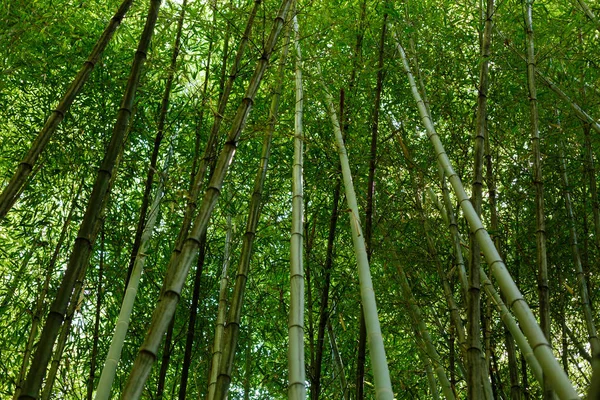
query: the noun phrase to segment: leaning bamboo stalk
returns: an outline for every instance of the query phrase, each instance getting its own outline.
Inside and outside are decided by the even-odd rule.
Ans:
[[[288,356],[288,398],[294,400],[303,400],[306,396],[304,350],[304,301],[303,232],[304,228],[303,215],[303,146],[304,139],[303,126],[303,94],[302,71],[302,59],[299,29],[297,15],[293,15],[293,25],[295,34],[294,45],[296,51],[295,90],[294,149],[292,180],[292,226],[290,244],[290,305],[288,321],[288,335],[289,339]]]
[[[19,399],[36,399],[40,389],[56,338],[63,322],[75,281],[82,272],[85,274],[95,239],[94,231],[109,194],[111,177],[116,175],[115,163],[118,157],[122,152],[124,137],[131,120],[134,99],[160,7],[160,0],[151,0],[146,22],[133,61],[127,86],[124,93],[108,148],[97,175],[76,240],[71,253],[66,271],[48,316],[40,338],[40,344],[36,350],[30,370]]]
[[[498,292],[496,290],[484,270],[480,268],[481,281],[483,285],[484,290],[496,307],[499,313],[501,319],[507,328],[517,344],[528,365],[529,365],[538,381],[542,384],[542,372],[541,367],[533,352],[533,351],[526,338]],[[463,242],[459,232],[457,231],[452,233],[459,246]],[[445,215],[443,208],[436,206],[441,215]],[[454,217],[453,211],[450,208],[448,214]]]
[[[246,286],[248,278],[253,245],[260,216],[263,188],[266,177],[271,148],[272,138],[275,129],[284,81],[285,65],[288,53],[291,29],[291,25],[288,25],[277,72],[278,77],[274,89],[274,93],[271,101],[267,126],[263,139],[261,157],[254,181],[245,231],[242,242],[242,247],[236,273],[235,283],[229,308],[227,314],[227,324],[224,331],[223,345],[215,392],[215,399],[226,399],[231,378],[235,353],[239,336],[242,308]]]
[[[124,0],[105,28],[89,56],[69,86],[56,108],[47,119],[42,129],[32,144],[28,152],[19,165],[15,173],[0,195],[0,221],[8,213],[22,192],[22,188],[31,172],[37,160],[66,114],[75,99],[81,91],[95,66],[134,0]]]
[[[587,4],[584,0],[577,0],[578,5],[579,5],[585,14],[588,19],[595,25],[596,29],[600,32],[600,22],[592,10]]]
[[[472,205],[459,177],[455,172],[443,145],[427,112],[418,90],[403,48],[399,42],[396,34],[394,32],[397,47],[402,59],[403,66],[408,78],[413,96],[417,104],[418,110],[430,140],[434,148],[438,161],[443,168],[452,186],[471,229],[475,234],[485,258],[493,274],[500,286],[519,321],[530,344],[545,374],[549,376],[553,383],[553,388],[563,400],[579,399],[577,392],[555,358],[551,348],[528,305],[514,282],[488,233],[483,226]]]
[[[396,263],[396,268],[398,272],[400,285],[405,300],[408,304],[408,309],[422,339],[425,346],[425,351],[432,363],[434,370],[439,381],[445,398],[449,400],[455,398],[454,394],[439,355],[434,345],[422,315],[420,309],[415,300],[409,285],[408,280],[403,267],[400,263]]]
[[[212,353],[209,376],[208,394],[207,399],[214,400],[214,395],[222,353],[223,339],[223,335],[226,321],[227,305],[228,270],[230,262],[230,248],[232,232],[231,219],[231,215],[227,214],[227,227],[224,250],[224,257],[223,266],[221,274],[218,301],[217,315],[214,339],[212,349]]]
[[[153,364],[157,356],[162,338],[173,316],[192,262],[199,245],[199,239],[205,233],[213,211],[220,196],[223,181],[233,160],[237,145],[260,85],[263,76],[283,25],[287,11],[292,0],[284,0],[274,21],[270,35],[266,42],[264,51],[249,82],[248,87],[235,116],[224,147],[219,157],[211,179],[204,196],[200,209],[180,254],[168,268],[171,273],[166,276],[158,304],[153,313],[152,320],[145,339],[136,358],[122,395],[122,399],[136,399],[140,396]]]
[[[355,255],[357,261],[360,286],[361,300],[368,339],[368,344],[375,384],[376,399],[381,400],[390,400],[394,398],[378,315],[377,308],[364,239],[360,225],[360,220],[355,192],[348,158],[338,120],[332,97],[323,81],[322,82],[328,112],[332,123],[341,165],[345,191],[350,215],[350,219]]]
[[[97,388],[95,400],[105,400],[109,399],[112,385],[120,359],[137,293],[147,254],[147,247],[155,226],[158,217],[160,205],[164,195],[164,186],[165,176],[172,151],[172,146],[165,161],[159,184],[148,215],[148,220],[145,225],[133,270],[128,283],[111,342]]]
[[[581,305],[584,319],[588,333],[588,339],[590,343],[592,356],[600,353],[600,341],[598,337],[592,311],[588,289],[587,279],[583,270],[579,248],[576,227],[575,218],[571,201],[571,195],[569,187],[569,182],[567,172],[567,167],[564,152],[564,144],[561,140],[559,153],[561,175],[563,183],[563,194],[567,216],[569,223],[570,238],[576,275],[579,288]]]
[[[105,230],[103,226],[101,236],[100,255],[98,273],[98,281],[96,291],[96,305],[93,335],[93,339],[92,352],[90,358],[90,372],[87,387],[86,400],[92,400],[97,363],[98,354],[99,334],[102,302],[103,296],[103,286],[105,255]]]

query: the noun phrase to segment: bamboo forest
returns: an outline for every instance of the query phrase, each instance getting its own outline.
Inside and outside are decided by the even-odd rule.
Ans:
[[[600,129],[600,2],[596,0],[83,0],[1,0],[0,15],[0,399],[153,399],[343,399],[600,400],[600,216],[599,185]]]

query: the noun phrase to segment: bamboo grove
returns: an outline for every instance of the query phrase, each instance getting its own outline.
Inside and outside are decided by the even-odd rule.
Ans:
[[[600,4],[594,1],[488,0],[465,2],[435,1],[200,0],[4,1],[0,28],[0,397],[16,399],[319,399],[600,399],[600,343],[597,332],[600,277],[600,206],[596,167],[600,150],[600,55]]]

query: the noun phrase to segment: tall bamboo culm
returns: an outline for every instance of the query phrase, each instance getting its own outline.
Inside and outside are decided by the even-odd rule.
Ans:
[[[346,197],[348,203],[355,255],[357,259],[361,298],[368,340],[369,351],[375,384],[375,395],[377,400],[390,400],[394,398],[378,315],[376,303],[364,239],[361,228],[357,204],[349,162],[332,97],[323,81],[322,82],[327,108],[333,127],[336,145],[339,154]]]
[[[130,123],[135,94],[154,29],[160,6],[160,0],[151,0],[145,25],[133,61],[127,86],[124,93],[108,148],[97,175],[75,243],[69,259],[68,266],[48,316],[25,383],[19,399],[36,399],[41,386],[56,338],[63,322],[75,281],[87,268],[95,239],[94,230],[108,197],[111,177],[116,175],[115,163],[118,157],[122,152],[125,134]]]
[[[229,308],[227,314],[227,322],[223,335],[221,363],[218,367],[218,371],[214,398],[223,399],[227,397],[240,330],[241,314],[245,290],[248,277],[253,244],[260,216],[263,188],[266,176],[273,134],[276,126],[281,96],[283,89],[284,76],[289,47],[291,28],[291,23],[286,30],[286,35],[279,62],[275,87],[270,107],[268,121],[263,140],[261,158],[254,182],[253,191],[251,196],[247,221],[242,243],[242,247],[236,273],[235,283]]]
[[[158,304],[153,313],[152,320],[145,339],[136,358],[122,395],[122,399],[136,399],[140,396],[153,364],[157,356],[163,336],[173,316],[192,262],[198,248],[200,237],[206,233],[208,224],[221,192],[223,181],[232,162],[240,135],[243,130],[261,81],[283,25],[291,0],[284,0],[274,21],[270,35],[266,42],[264,51],[249,82],[248,87],[234,118],[224,147],[219,157],[211,179],[206,190],[200,209],[180,254],[169,267]]]
[[[81,91],[95,66],[134,0],[124,0],[105,28],[89,56],[69,86],[56,108],[48,118],[23,159],[8,184],[0,194],[0,221],[6,216],[22,192],[22,188],[31,172],[37,160],[66,114],[75,99]]]
[[[538,287],[540,326],[550,345],[551,336],[550,303],[546,243],[543,176],[542,171],[541,152],[537,98],[535,79],[535,71],[536,65],[534,43],[532,15],[532,0],[522,0],[525,25],[527,56],[527,76],[530,116],[530,127],[532,147],[533,179],[535,190],[536,234],[537,265],[538,273],[537,281]],[[544,396],[545,400],[551,400],[552,396],[549,379],[544,378]]]
[[[553,383],[553,388],[562,400],[580,399],[578,395],[570,381],[555,358],[551,348],[529,307],[514,282],[488,233],[483,226],[472,205],[460,179],[454,170],[419,93],[404,50],[395,34],[397,49],[401,56],[403,66],[408,78],[413,96],[423,123],[426,129],[428,137],[432,143],[437,158],[453,188],[471,230],[478,241],[485,258],[494,276],[512,308],[544,373],[550,377]]]
[[[293,15],[293,24],[295,36],[294,45],[296,52],[295,83],[295,93],[296,97],[294,127],[294,153],[292,177],[292,224],[290,244],[290,304],[288,324],[288,398],[292,400],[304,400],[306,396],[304,350],[304,272],[303,261],[304,247],[303,232],[304,228],[303,171],[303,144],[304,140],[303,125],[303,94],[302,71],[302,57],[300,43],[300,36],[297,15]]]

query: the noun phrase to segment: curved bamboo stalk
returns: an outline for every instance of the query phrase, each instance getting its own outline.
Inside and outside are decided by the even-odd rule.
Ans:
[[[595,25],[596,29],[600,32],[600,22],[597,18],[596,16],[591,9],[584,0],[576,0],[576,1],[583,11],[589,20]]]
[[[40,338],[40,344],[36,350],[31,367],[19,399],[36,399],[42,383],[55,341],[63,322],[75,281],[80,274],[85,274],[96,236],[94,231],[110,192],[110,179],[116,175],[116,162],[123,149],[123,143],[126,132],[131,120],[135,95],[157,18],[161,0],[151,0],[146,21],[131,68],[127,86],[125,90],[109,144],[103,161],[98,172],[74,246],[70,256],[68,266],[48,316]]]
[[[475,234],[485,258],[523,329],[525,334],[544,373],[550,377],[553,383],[553,388],[563,400],[570,400],[579,399],[577,392],[555,358],[550,346],[529,307],[515,284],[488,233],[483,226],[472,205],[459,177],[455,172],[432,122],[427,112],[418,90],[403,48],[394,32],[397,47],[402,59],[403,66],[408,78],[413,96],[417,104],[418,110],[430,140],[434,148],[438,161],[443,168],[452,186],[471,229]]]
[[[303,145],[304,138],[303,127],[303,94],[302,71],[302,59],[299,29],[297,15],[293,15],[293,25],[295,34],[294,45],[296,52],[295,88],[296,100],[295,105],[294,154],[292,180],[292,226],[290,244],[290,305],[288,323],[289,346],[288,351],[288,398],[294,400],[301,400],[306,399],[304,347],[304,301],[303,232],[303,220],[304,216],[303,203]]]
[[[347,154],[332,98],[324,82],[321,80],[326,100],[327,109],[332,123],[341,165],[345,191],[350,214],[350,218],[355,254],[357,261],[362,305],[368,339],[368,344],[375,384],[376,400],[390,400],[394,398],[378,315],[377,308],[364,239],[361,228],[355,191],[353,185],[351,172]]]
[[[238,109],[224,147],[219,157],[213,174],[204,196],[200,209],[180,254],[169,267],[158,304],[153,313],[152,320],[145,339],[136,358],[122,395],[123,399],[136,399],[140,396],[153,364],[157,356],[163,335],[172,319],[193,259],[198,248],[200,237],[205,234],[212,213],[220,196],[223,181],[232,162],[240,135],[244,128],[248,116],[279,35],[284,24],[285,16],[292,0],[284,0],[276,17],[270,34],[265,44],[265,49],[258,62],[243,99]]]
[[[219,366],[215,392],[215,399],[226,399],[231,378],[235,353],[239,336],[242,308],[252,253],[252,249],[260,216],[263,188],[266,176],[271,147],[272,138],[277,119],[281,96],[283,89],[283,80],[289,45],[291,24],[286,31],[286,36],[279,62],[277,74],[278,78],[270,106],[269,117],[263,140],[261,158],[254,182],[253,191],[250,201],[245,233],[243,237],[242,246],[231,301],[227,315],[227,325],[225,326],[221,359],[221,365]]]
[[[22,188],[31,172],[37,160],[66,114],[75,99],[81,91],[95,66],[134,0],[124,0],[105,28],[89,56],[69,86],[56,108],[48,118],[26,155],[20,163],[15,173],[0,195],[0,222],[10,210],[22,192]]]

